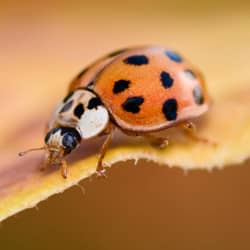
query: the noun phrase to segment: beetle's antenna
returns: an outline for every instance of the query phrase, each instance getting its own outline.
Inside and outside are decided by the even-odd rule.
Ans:
[[[38,148],[36,148],[28,149],[28,150],[21,152],[18,153],[19,156],[23,156],[28,153],[32,151],[34,151],[45,150],[45,146],[42,147]]]

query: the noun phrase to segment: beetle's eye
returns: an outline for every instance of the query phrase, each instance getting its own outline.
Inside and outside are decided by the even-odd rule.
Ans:
[[[70,149],[74,149],[76,147],[77,143],[76,139],[71,133],[67,133],[65,134],[64,135],[62,141],[63,146],[66,148]]]

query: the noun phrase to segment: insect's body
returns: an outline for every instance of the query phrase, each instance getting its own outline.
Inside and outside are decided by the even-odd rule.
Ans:
[[[109,111],[116,124],[124,130],[130,131],[143,132],[155,131],[172,126],[183,121],[196,117],[208,110],[208,98],[204,83],[200,73],[186,60],[175,53],[161,47],[153,46],[145,47],[126,50],[111,57],[105,57],[96,63],[73,81],[70,87],[70,91],[79,88],[89,88],[95,92],[100,98]]]
[[[46,149],[49,155],[48,160],[52,164],[60,158],[60,160],[80,143],[81,139],[88,139],[107,133],[108,137],[102,148],[98,163],[98,170],[102,169],[102,160],[107,146],[111,138],[112,128],[115,126],[128,133],[144,135],[153,131],[159,131],[186,122],[205,113],[208,109],[208,97],[203,79],[198,71],[185,59],[178,54],[165,48],[156,46],[146,46],[131,49],[121,50],[108,55],[100,59],[84,70],[71,82],[68,94],[56,110],[54,117],[50,124],[50,130],[45,139],[46,145]],[[66,177],[67,173],[64,166],[63,176]],[[58,150],[55,149],[56,140],[58,143]],[[60,152],[55,155],[55,151]]]

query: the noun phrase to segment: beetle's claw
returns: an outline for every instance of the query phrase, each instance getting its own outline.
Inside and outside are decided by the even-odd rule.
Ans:
[[[95,172],[98,177],[107,178],[106,169],[102,168],[104,169],[98,170],[95,171]]]

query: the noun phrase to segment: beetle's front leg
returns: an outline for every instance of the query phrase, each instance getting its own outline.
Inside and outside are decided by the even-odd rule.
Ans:
[[[68,174],[68,168],[66,160],[63,159],[61,162],[62,166],[61,164],[61,173],[62,177],[66,179]]]
[[[107,136],[99,152],[97,165],[96,170],[97,175],[99,176],[106,177],[105,171],[106,171],[103,166],[102,162],[107,150],[110,143],[113,135],[114,127],[112,124],[110,124],[106,132]]]

